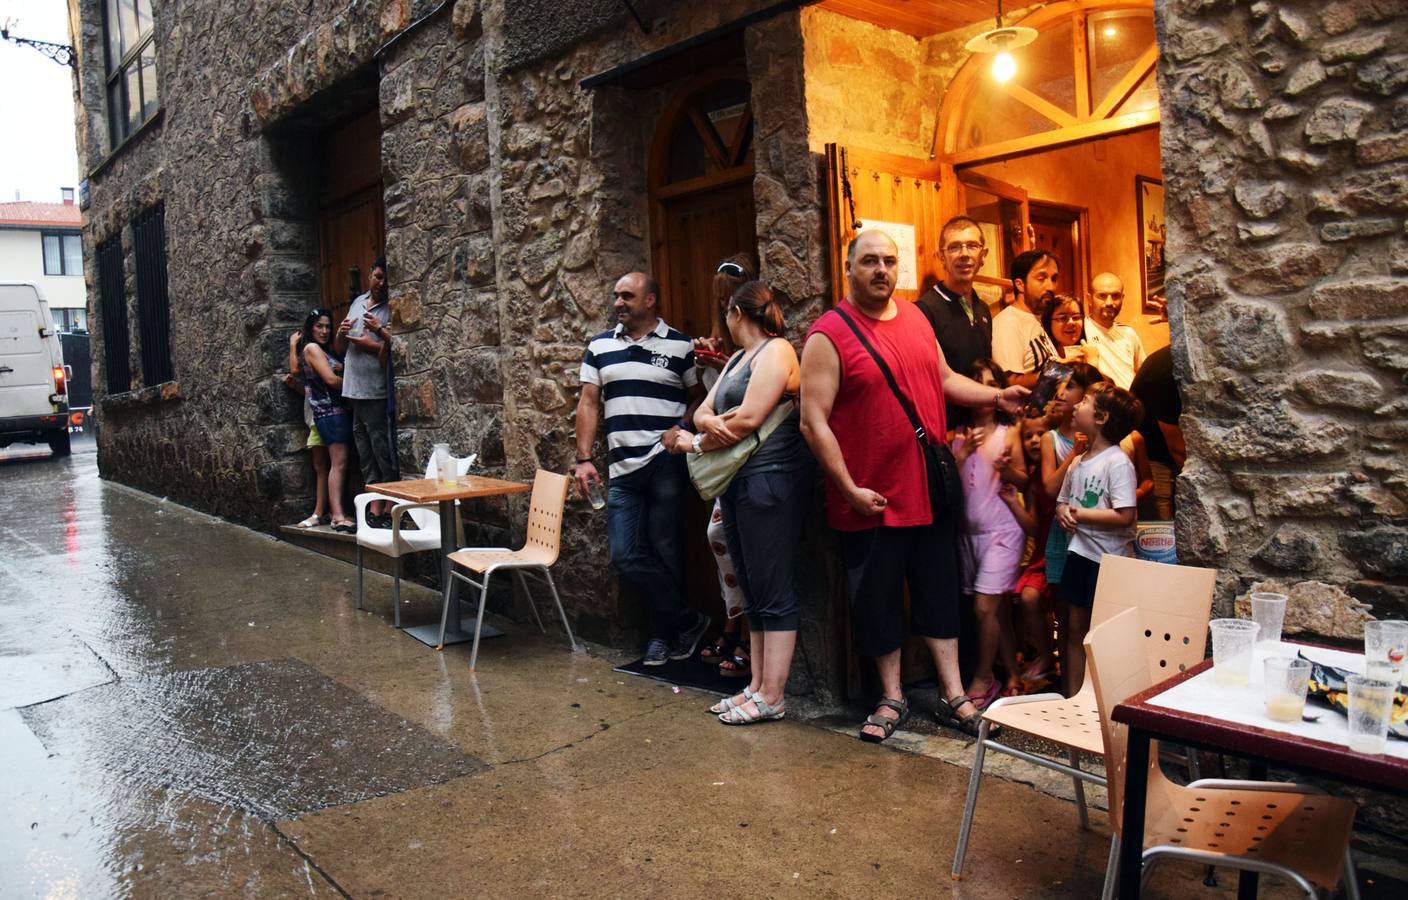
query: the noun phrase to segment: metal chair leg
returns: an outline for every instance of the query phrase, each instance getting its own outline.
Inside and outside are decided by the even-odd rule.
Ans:
[[[362,545],[358,544],[357,549],[357,610],[363,609],[364,574],[363,551]]]
[[[1080,826],[1084,831],[1089,829],[1089,817],[1082,779],[1073,776],[1074,791],[1078,808]],[[1080,769],[1079,751],[1074,748],[1068,748],[1068,757],[1072,768]]]
[[[451,593],[453,581],[455,576],[451,566],[449,576],[445,579],[447,583],[442,593],[442,612],[439,635],[437,643],[437,649],[443,649],[447,627],[449,610],[451,605]]]
[[[1117,881],[1119,861],[1120,835],[1116,831],[1112,836],[1107,863],[1106,873],[1101,895],[1101,900],[1113,900]]]
[[[524,573],[522,569],[515,569],[514,572],[521,587],[522,587],[526,601],[540,629],[541,633],[546,634],[546,628],[541,618]]]
[[[393,557],[393,609],[394,627],[400,629],[400,592],[401,570],[401,557]]]
[[[1201,769],[1198,751],[1194,748],[1186,746],[1185,750],[1187,754],[1187,765],[1190,781],[1196,781],[1201,779]]]
[[[544,566],[542,569],[543,575],[550,589],[559,612],[568,638],[570,648],[574,653],[583,649],[575,640],[556,587],[548,567]]]
[[[985,719],[980,722],[975,754],[961,823],[950,876],[955,880],[961,879],[962,869],[968,840],[974,815],[986,750],[986,742],[991,724]]]
[[[471,672],[476,671],[477,655],[482,629],[482,623],[487,599],[487,595],[492,569],[483,573],[480,595],[471,655]]]

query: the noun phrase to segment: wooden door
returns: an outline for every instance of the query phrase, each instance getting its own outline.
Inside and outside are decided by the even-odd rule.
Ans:
[[[913,301],[944,276],[939,256],[939,229],[954,211],[951,195],[943,187],[952,177],[946,178],[943,166],[932,161],[827,144],[829,225],[834,300],[840,300],[847,292],[844,265],[848,243],[860,231],[874,227],[889,232],[901,249],[900,280],[894,297]]]
[[[739,253],[756,254],[755,217],[751,180],[705,192],[674,198],[663,203],[664,227],[669,264],[667,270],[668,283],[662,284],[662,316],[674,327],[691,336],[709,336],[716,313],[712,295],[714,274],[720,260]]]
[[[323,137],[324,182],[320,199],[319,231],[321,296],[323,306],[331,311],[334,323],[345,316],[352,296],[364,289],[367,274],[374,260],[385,251],[385,220],[380,161],[381,130],[378,109],[372,108],[329,130]]]
[[[1057,258],[1059,265],[1058,292],[1080,297],[1087,292],[1092,274],[1089,270],[1085,237],[1089,215],[1084,208],[1031,200],[1030,207],[1033,249],[1044,249]]]
[[[1029,201],[1027,190],[1015,185],[972,172],[961,172],[958,177],[962,187],[963,212],[979,222],[989,249],[987,258],[975,281],[975,290],[996,310],[1005,296],[1010,293],[1010,266],[1016,256],[1032,246]]]

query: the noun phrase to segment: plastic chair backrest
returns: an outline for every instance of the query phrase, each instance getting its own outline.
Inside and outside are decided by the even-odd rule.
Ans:
[[[539,469],[536,473],[530,503],[524,550],[542,559],[542,564],[550,566],[556,563],[559,554],[564,510],[569,482],[568,476]]]
[[[1092,683],[1098,709],[1104,749],[1109,811],[1113,829],[1118,834],[1122,826],[1123,797],[1126,775],[1128,726],[1112,721],[1110,714],[1116,705],[1152,686],[1157,680],[1140,637],[1150,624],[1140,609],[1127,609],[1090,629],[1084,641],[1087,674]],[[1150,758],[1150,800],[1155,798],[1154,787],[1159,777],[1157,744],[1151,741]]]
[[[1144,624],[1137,641],[1146,651],[1155,680],[1162,680],[1195,665],[1204,658],[1207,630],[1217,573],[1214,569],[1165,564],[1127,557],[1105,555],[1101,561],[1091,620],[1092,629],[1131,608],[1141,610]]]

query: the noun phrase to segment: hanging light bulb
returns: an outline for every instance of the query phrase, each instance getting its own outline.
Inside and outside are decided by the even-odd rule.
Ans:
[[[965,49],[974,53],[991,53],[995,54],[991,71],[993,78],[1000,83],[1005,83],[1016,75],[1017,63],[1010,51],[1029,44],[1037,38],[1037,31],[1029,27],[1021,26],[1004,26],[1002,20],[1002,5],[1000,0],[997,6],[996,27],[973,37],[965,45]]]
[[[1008,52],[1004,51],[997,54],[994,58],[991,71],[994,79],[1000,83],[1005,83],[1011,80],[1016,73],[1017,65],[1015,58]]]

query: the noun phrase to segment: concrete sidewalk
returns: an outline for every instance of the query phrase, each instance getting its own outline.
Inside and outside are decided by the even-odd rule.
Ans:
[[[913,735],[880,748],[814,724],[791,721],[728,729],[704,714],[714,697],[612,672],[619,659],[606,652],[570,653],[564,639],[498,621],[508,635],[482,643],[478,674],[468,671],[468,644],[434,652],[390,627],[390,579],[368,576],[368,611],[355,611],[353,568],[98,479],[92,453],[65,460],[9,455],[0,461],[0,719],[0,896],[383,896],[817,896],[1092,897],[1098,895],[1108,846],[1108,820],[1094,812],[1091,832],[1079,833],[1071,803],[997,776],[985,781],[964,882],[948,874],[972,748],[957,738]],[[1154,878],[1154,897],[1231,897],[1236,876],[1222,872],[1220,889],[1205,888],[1193,866],[1168,865]],[[411,624],[438,618],[438,597],[425,588],[406,586]],[[1021,779],[1031,770],[999,769]]]

